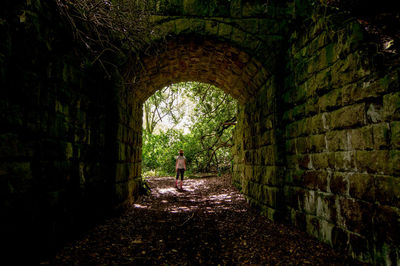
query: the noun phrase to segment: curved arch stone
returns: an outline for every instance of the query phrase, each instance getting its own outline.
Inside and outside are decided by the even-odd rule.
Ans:
[[[243,103],[252,99],[270,76],[268,72],[259,61],[248,54],[226,43],[221,42],[208,39],[201,39],[195,36],[187,36],[169,40],[166,44],[166,48],[156,55],[143,58],[143,62],[144,66],[139,75],[139,79],[135,83],[133,88],[135,96],[141,101],[145,100],[157,90],[173,83],[185,81],[196,81],[213,84],[230,94],[240,102]]]

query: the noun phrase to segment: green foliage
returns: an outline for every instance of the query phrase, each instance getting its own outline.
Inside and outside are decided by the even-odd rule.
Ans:
[[[232,133],[236,119],[237,105],[236,101],[222,91],[211,85],[199,83],[182,83],[175,85],[175,91],[184,102],[191,107],[191,112],[186,114],[189,116],[188,121],[189,133],[185,133],[182,129],[177,128],[180,119],[173,120],[172,128],[164,130],[160,130],[156,133],[150,130],[143,130],[143,168],[144,172],[154,170],[156,175],[167,175],[175,173],[175,162],[179,149],[184,150],[189,172],[206,172],[218,170],[222,168],[229,169],[230,167],[232,139]],[[150,97],[144,108],[148,109],[153,105],[161,106],[161,95],[158,93]],[[181,108],[182,104],[178,103],[169,107]],[[168,102],[172,99],[163,98],[164,104],[168,106]],[[168,112],[177,112],[175,110],[168,109]]]

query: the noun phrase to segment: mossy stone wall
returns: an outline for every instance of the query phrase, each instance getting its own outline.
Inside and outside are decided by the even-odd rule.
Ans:
[[[400,189],[399,169],[400,163],[397,133],[399,97],[399,67],[382,64],[382,54],[377,53],[376,46],[371,45],[363,28],[355,19],[346,20],[339,25],[334,25],[329,19],[336,18],[319,16],[309,29],[294,32],[291,37],[291,47],[287,53],[288,61],[286,76],[286,92],[282,95],[285,108],[283,115],[285,133],[286,169],[284,184],[285,207],[290,221],[304,230],[341,251],[361,260],[379,264],[398,264],[400,259],[399,253],[400,235],[400,211],[399,207]]]
[[[290,35],[283,69],[279,70],[259,93],[254,101],[249,102],[241,107],[235,136],[233,180],[246,196],[251,204],[260,208],[270,219],[287,221],[340,251],[360,260],[376,264],[398,264],[400,259],[399,253],[400,235],[400,211],[399,207],[400,189],[399,169],[400,161],[398,142],[398,109],[400,105],[399,88],[399,66],[385,64],[383,56],[376,49],[356,19],[343,19],[343,14],[325,16],[315,13],[307,26],[295,28]]]
[[[74,38],[66,21],[61,18],[54,4],[47,1],[5,1],[0,12],[0,192],[0,231],[2,246],[7,248],[1,252],[17,263],[20,259],[31,263],[59,247],[68,238],[77,234],[111,211],[115,205],[133,197],[136,191],[128,196],[116,188],[124,181],[117,180],[117,161],[118,145],[117,136],[122,135],[118,130],[118,93],[122,87],[121,77],[116,69],[109,69],[111,77],[107,77],[103,69],[97,64],[90,64],[93,60]]]

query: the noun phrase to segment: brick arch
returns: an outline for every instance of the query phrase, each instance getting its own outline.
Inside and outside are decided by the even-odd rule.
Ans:
[[[152,56],[148,56],[143,59],[143,68],[139,75],[139,79],[133,88],[135,96],[143,102],[157,90],[173,83],[188,81],[195,81],[212,84],[220,88],[237,99],[241,103],[252,100],[264,83],[270,76],[269,72],[258,60],[247,53],[230,44],[215,40],[203,38],[199,38],[195,36],[186,36],[171,39],[167,42],[162,52]]]

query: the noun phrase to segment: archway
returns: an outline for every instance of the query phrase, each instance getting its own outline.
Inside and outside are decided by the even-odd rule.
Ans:
[[[238,144],[235,149],[239,150],[244,145],[255,145],[258,132],[272,130],[271,126],[267,128],[264,124],[274,124],[274,98],[276,86],[271,74],[257,59],[240,49],[228,43],[191,35],[176,38],[169,41],[159,53],[143,58],[144,67],[138,74],[132,77],[126,76],[127,81],[134,80],[135,76],[140,78],[127,89],[133,91],[132,95],[121,109],[132,109],[135,116],[131,116],[134,120],[129,122],[130,117],[125,117],[131,125],[121,125],[119,131],[134,135],[137,142],[132,145],[139,151],[132,154],[126,153],[129,157],[127,162],[121,163],[116,167],[121,172],[126,172],[131,167],[130,163],[134,163],[134,173],[130,174],[128,179],[117,183],[123,193],[120,196],[121,200],[134,194],[135,186],[135,181],[140,175],[141,158],[139,158],[141,142],[142,121],[137,118],[138,114],[142,118],[142,103],[155,91],[173,83],[185,81],[198,81],[212,84],[220,88],[237,99],[240,105],[238,124],[242,127],[247,125],[253,120],[257,128],[248,128],[245,132],[239,130]],[[251,147],[259,153],[266,149],[276,151],[276,148],[272,148],[277,142],[271,139],[269,142]],[[268,104],[259,114],[248,111],[248,108],[254,108],[254,104],[258,99],[266,100]],[[275,166],[276,152],[269,152],[268,158],[263,158],[263,162],[258,164],[269,163]],[[130,141],[121,139],[120,153],[124,151],[129,151]],[[237,183],[241,185],[243,171],[239,170],[236,165]],[[244,155],[237,152],[236,157],[237,163],[244,165],[243,159]],[[243,189],[247,193],[249,186],[245,185]],[[273,138],[273,134],[267,133]]]

